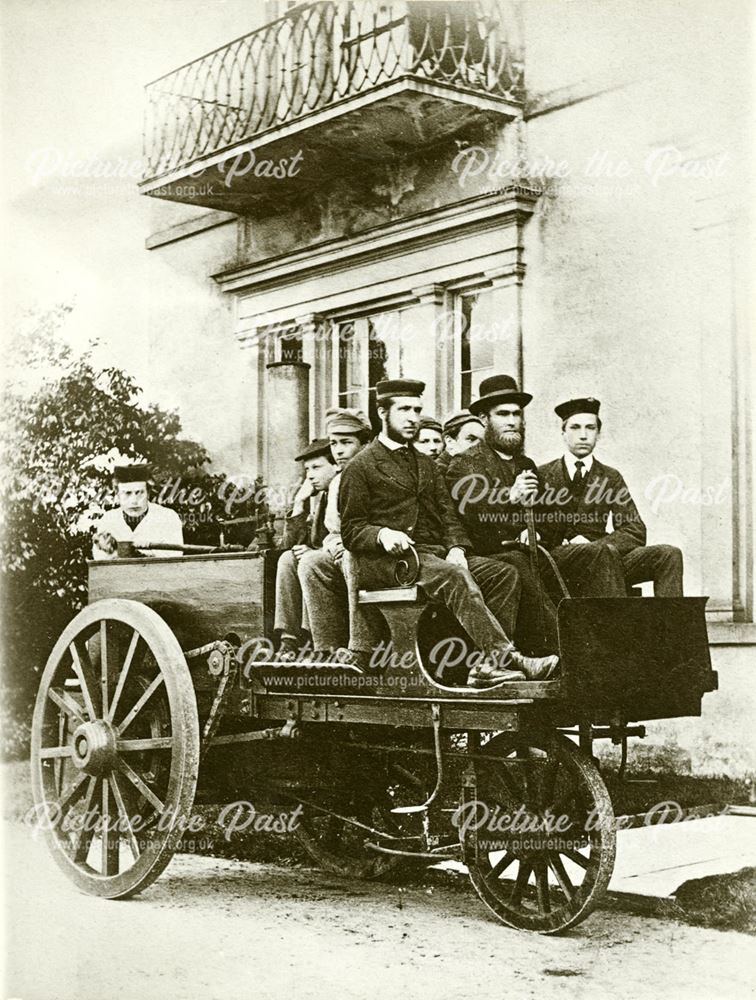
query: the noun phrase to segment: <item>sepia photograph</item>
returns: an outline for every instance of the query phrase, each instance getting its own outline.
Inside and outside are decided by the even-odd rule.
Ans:
[[[754,382],[756,4],[744,0],[1,0],[0,89],[3,137],[3,338],[0,380],[2,996],[8,1000],[429,1000],[456,1000],[474,993],[515,1000],[703,1000],[756,998],[756,702]]]

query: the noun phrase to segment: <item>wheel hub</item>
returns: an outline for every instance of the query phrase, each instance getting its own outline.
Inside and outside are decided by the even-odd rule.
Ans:
[[[84,723],[77,728],[73,735],[73,746],[72,761],[74,766],[92,775],[99,775],[115,766],[117,759],[115,730],[111,724],[103,720]]]

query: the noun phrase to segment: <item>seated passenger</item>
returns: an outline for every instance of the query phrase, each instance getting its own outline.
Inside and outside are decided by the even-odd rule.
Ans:
[[[557,406],[554,410],[562,422],[562,436],[566,447],[564,456],[539,467],[539,473],[546,496],[553,498],[552,508],[559,516],[552,542],[552,553],[574,596],[626,596],[628,586],[652,580],[656,597],[683,597],[683,559],[680,549],[669,545],[646,545],[646,528],[623,477],[617,470],[598,461],[593,454],[601,432],[600,401],[590,397],[570,400]],[[609,557],[611,573],[599,576],[586,571],[584,555],[599,551]],[[560,492],[566,502],[560,503]]]
[[[437,457],[437,463],[444,474],[452,458],[470,449],[483,437],[484,429],[482,421],[467,409],[463,409],[448,416],[443,425],[443,431],[444,451]]]
[[[277,564],[274,629],[280,633],[279,659],[294,660],[306,640],[305,631],[309,629],[298,573],[298,563],[306,553],[320,548],[327,533],[325,521],[328,497],[328,487],[337,472],[331,453],[328,438],[322,438],[313,441],[296,459],[304,464],[305,478],[294,497],[292,508],[285,521],[284,546],[287,550],[281,556]]]
[[[367,416],[360,410],[345,408],[332,408],[327,411],[325,425],[332,456],[339,470],[329,484],[325,523],[328,533],[323,540],[322,548],[306,552],[299,560],[298,573],[314,648],[313,659],[325,659],[335,650],[345,647],[348,642],[349,603],[343,569],[344,549],[337,501],[342,470],[370,439],[372,432]]]
[[[444,446],[441,423],[431,416],[422,416],[416,438],[413,443],[415,450],[436,460],[442,453]]]
[[[471,547],[434,461],[416,451],[411,443],[419,427],[424,383],[415,380],[399,379],[377,383],[376,398],[382,429],[377,439],[360,452],[343,471],[339,495],[342,535],[345,548],[356,557],[360,586],[368,588],[392,586],[395,560],[413,544],[418,552],[420,564],[418,583],[429,598],[447,605],[485,658],[470,670],[467,683],[474,687],[486,687],[509,680],[545,679],[553,675],[558,665],[558,657],[528,658],[518,652],[489,608],[469,569],[466,552]],[[370,657],[370,649],[353,645],[354,656]],[[496,568],[517,578],[514,568],[504,566]]]
[[[520,391],[515,380],[508,374],[489,376],[480,383],[479,397],[469,404],[471,411],[481,422],[483,436],[472,446],[457,452],[446,466],[446,483],[476,553],[515,566],[520,574],[522,592],[517,623],[517,642],[526,652],[536,654],[553,653],[558,647],[556,610],[531,562],[528,552],[515,544],[526,534],[526,511],[529,500],[538,490],[538,479],[534,473],[535,465],[524,453],[524,409],[532,400],[532,395]]]
[[[181,519],[174,510],[149,501],[148,484],[151,473],[148,464],[117,465],[113,472],[113,485],[116,490],[119,507],[104,512],[97,525],[97,530],[93,542],[93,558],[97,560],[117,559],[117,542],[131,542],[136,548],[140,556],[165,557],[183,555],[180,551],[155,549],[139,550],[139,544],[162,542],[172,544],[183,544],[183,532]]]

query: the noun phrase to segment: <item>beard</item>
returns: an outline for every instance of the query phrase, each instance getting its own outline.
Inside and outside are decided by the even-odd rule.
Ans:
[[[521,451],[524,441],[524,435],[522,431],[509,431],[497,432],[490,425],[486,430],[486,437],[489,444],[495,449],[508,455],[516,455]]]

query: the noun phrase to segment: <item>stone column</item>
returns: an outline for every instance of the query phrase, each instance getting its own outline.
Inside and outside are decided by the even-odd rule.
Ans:
[[[412,290],[419,303],[407,311],[403,319],[402,340],[402,377],[416,377],[425,381],[424,408],[425,412],[440,418],[451,409],[451,396],[452,386],[449,361],[452,355],[451,337],[445,336],[444,288],[434,284]]]
[[[294,458],[308,444],[309,388],[309,365],[303,362],[274,362],[266,366],[267,459],[264,482],[271,488],[271,507],[281,507],[273,501],[279,490],[284,491],[299,481],[302,472]]]

